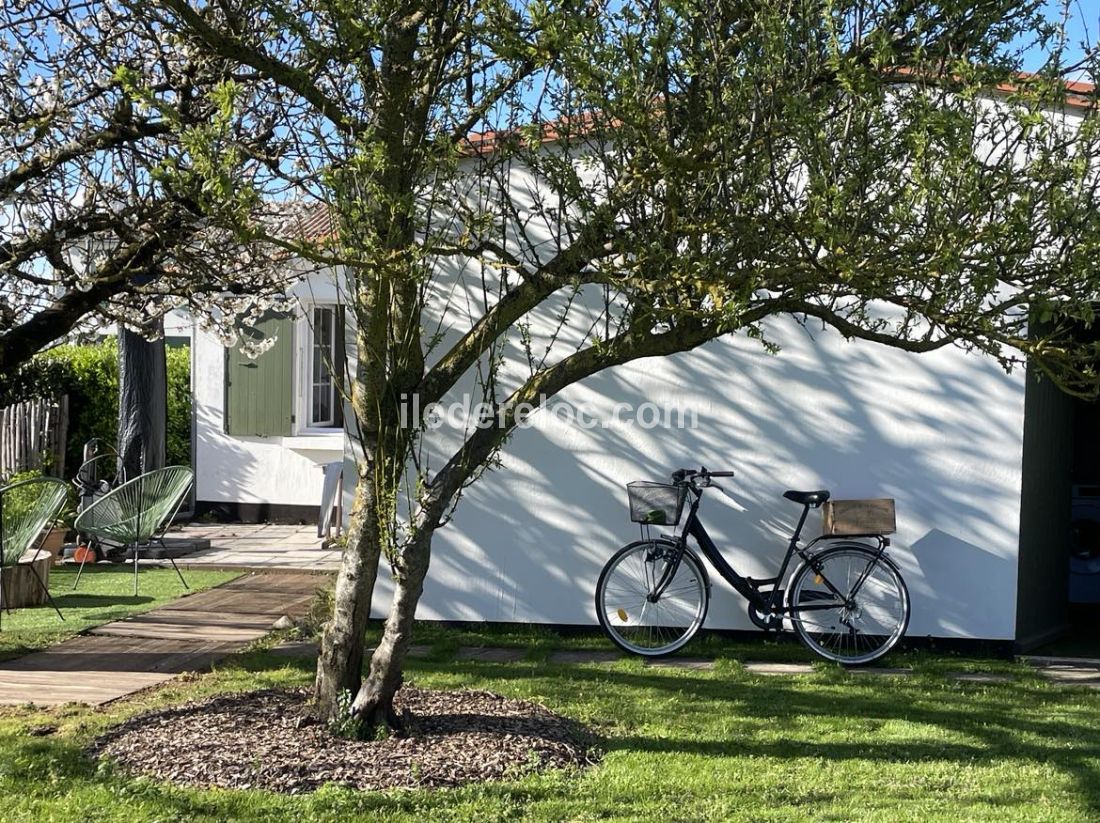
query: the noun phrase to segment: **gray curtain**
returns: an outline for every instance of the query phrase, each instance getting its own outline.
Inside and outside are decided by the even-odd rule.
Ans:
[[[119,403],[118,448],[119,468],[125,479],[129,480],[151,470],[164,467],[166,458],[167,387],[165,345],[162,333],[155,341],[146,340],[145,336],[120,328],[118,343],[119,369]],[[154,329],[163,332],[163,320],[157,319]]]

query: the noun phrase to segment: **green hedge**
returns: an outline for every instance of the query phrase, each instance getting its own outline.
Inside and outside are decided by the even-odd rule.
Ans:
[[[167,382],[167,422],[166,441],[167,465],[191,466],[192,414],[191,369],[191,350],[189,346],[175,346],[166,348]]]
[[[66,452],[66,475],[72,475],[80,464],[83,445],[95,436],[114,444],[117,438],[118,398],[119,387],[117,341],[112,339],[96,345],[69,345],[57,347],[35,357],[22,368],[14,380],[7,382],[0,390],[0,406],[35,397],[53,397],[65,392],[69,397],[69,423]],[[191,414],[190,347],[172,347],[167,349],[167,464],[190,465]]]

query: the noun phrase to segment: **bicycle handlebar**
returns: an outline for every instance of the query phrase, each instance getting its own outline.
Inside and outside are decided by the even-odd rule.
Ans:
[[[697,470],[682,468],[673,472],[671,476],[674,482],[681,482],[699,477],[708,478],[733,477],[735,474],[732,470],[720,471],[708,471],[705,467],[701,467]]]

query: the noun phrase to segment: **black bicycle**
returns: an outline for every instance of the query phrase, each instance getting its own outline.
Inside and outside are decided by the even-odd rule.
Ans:
[[[768,631],[780,631],[788,620],[804,644],[821,657],[850,667],[869,663],[885,655],[904,635],[910,616],[909,593],[896,564],[885,554],[891,540],[882,533],[840,537],[825,534],[803,546],[799,541],[810,510],[829,501],[829,491],[785,491],[784,497],[804,507],[776,577],[757,580],[741,576],[723,557],[697,516],[704,488],[720,488],[712,479],[733,476],[733,472],[700,470],[680,469],[672,474],[672,483],[635,482],[627,485],[632,520],[646,525],[673,526],[679,524],[686,499],[690,498],[689,512],[681,533],[650,537],[625,545],[605,564],[597,584],[595,602],[599,621],[611,640],[624,650],[647,657],[668,655],[683,647],[704,624],[712,587],[705,567],[686,539],[692,537],[701,553],[727,582],[747,600],[749,617],[756,626]],[[780,586],[795,554],[800,560],[785,586]]]

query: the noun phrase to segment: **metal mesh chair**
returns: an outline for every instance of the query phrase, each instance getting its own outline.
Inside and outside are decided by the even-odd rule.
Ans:
[[[41,551],[41,537],[46,526],[57,517],[68,495],[68,485],[59,479],[42,477],[19,482],[0,489],[0,601],[3,597],[3,569],[21,565],[28,566],[52,606],[63,621],[63,615],[50,594],[48,588],[33,565]],[[23,557],[32,548],[36,549],[29,561]],[[6,603],[0,603],[0,609],[5,608],[11,613]]]
[[[118,456],[112,446],[98,438],[93,438],[84,446],[84,460],[72,481],[77,490],[78,497],[77,514],[87,508],[96,500],[126,480],[118,465]],[[124,553],[124,549],[109,543],[104,543],[96,537],[78,534],[78,546],[83,549],[78,560],[87,560],[85,553],[89,550],[93,552],[96,560],[111,559],[112,554],[117,551]]]
[[[124,483],[100,497],[78,515],[74,525],[77,531],[102,539],[113,541],[132,550],[134,567],[134,596],[138,594],[138,562],[141,549],[169,524],[179,509],[193,480],[192,469],[181,466],[171,466],[149,472]],[[185,588],[189,588],[174,560],[168,557]],[[77,578],[77,585],[85,563],[82,560]]]

